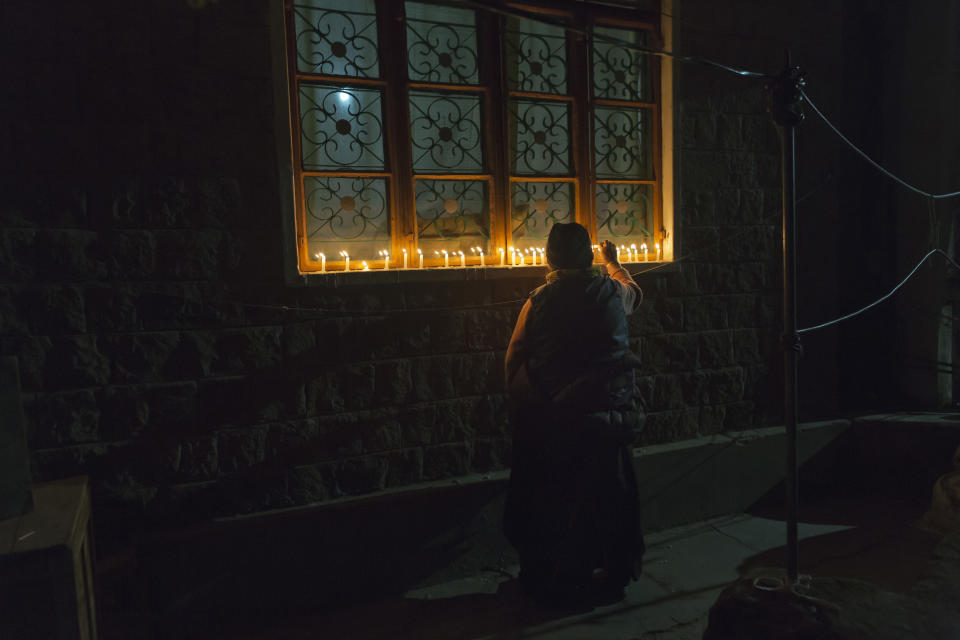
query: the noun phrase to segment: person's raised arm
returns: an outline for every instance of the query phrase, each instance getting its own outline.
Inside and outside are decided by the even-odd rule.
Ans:
[[[604,240],[600,245],[600,252],[607,274],[620,285],[622,298],[625,310],[628,315],[638,307],[643,298],[643,292],[627,270],[617,261],[617,248],[610,240]]]

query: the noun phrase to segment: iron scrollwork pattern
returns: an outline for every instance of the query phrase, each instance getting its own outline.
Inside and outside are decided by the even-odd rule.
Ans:
[[[511,238],[514,244],[522,248],[537,246],[544,246],[551,227],[555,224],[573,221],[574,202],[572,182],[512,182]]]
[[[476,96],[418,93],[410,93],[411,134],[414,171],[419,173],[442,172],[476,173],[483,170],[484,162],[483,155],[480,98]]]
[[[374,1],[369,0],[321,0],[293,6],[296,36],[297,69],[305,73],[361,77],[379,77],[377,31]]]
[[[648,184],[624,183],[598,183],[597,187],[596,200],[597,222],[597,240],[608,239],[618,245],[627,240],[650,243],[652,238],[653,186]]]
[[[320,177],[307,177],[303,179],[306,210],[306,231],[311,251],[321,251],[330,256],[347,247],[368,243],[371,247],[364,247],[372,254],[372,249],[377,245],[390,244],[390,235],[386,180],[380,178]],[[349,253],[358,253],[354,249]]]
[[[408,74],[411,81],[459,84],[477,84],[479,80],[478,67],[478,53],[474,11],[417,3],[407,3]]]
[[[425,252],[437,249],[449,249],[463,245],[469,248],[477,244],[486,247],[489,239],[489,221],[488,190],[486,181],[474,180],[439,180],[423,179],[416,181],[415,192],[417,217],[418,243]]]
[[[522,19],[509,18],[506,35],[507,52],[508,83],[511,90],[544,93],[565,94],[567,90],[566,36],[562,28]]]
[[[346,168],[354,170],[380,170],[384,169],[383,130],[381,107],[381,95],[379,91],[353,88],[347,89],[303,83],[300,87],[301,135],[302,159],[304,170],[333,170]]]
[[[649,55],[630,49],[623,45],[603,39],[604,36],[616,41],[631,42],[639,47],[648,47],[647,31],[634,31],[622,29],[596,28],[593,32],[599,36],[594,38],[593,52],[594,66],[594,96],[601,98],[648,102],[652,100],[652,88]]]
[[[594,136],[596,173],[599,177],[645,179],[653,179],[652,160],[653,153],[652,136],[652,116],[650,110],[645,108],[606,108],[596,107],[595,112],[595,129]]]
[[[542,101],[514,100],[511,105],[511,154],[513,173],[520,175],[534,175],[538,174],[561,175],[568,175],[571,169],[570,154],[569,109],[566,104]]]

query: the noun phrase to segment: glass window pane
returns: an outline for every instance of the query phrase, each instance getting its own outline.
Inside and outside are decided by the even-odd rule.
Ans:
[[[475,84],[479,83],[476,25],[475,13],[471,10],[413,2],[407,2],[406,14],[409,78],[414,81],[459,84]]]
[[[652,110],[645,108],[597,107],[595,111],[595,126],[594,139],[596,176],[603,178],[654,179],[653,159]]]
[[[306,209],[306,230],[310,260],[318,261],[317,252],[324,253],[328,262],[340,260],[339,251],[346,250],[352,259],[376,259],[379,251],[390,248],[391,241],[386,180],[380,178],[304,177],[304,190]]]
[[[425,257],[435,257],[434,252],[444,250],[449,252],[462,251],[469,256],[472,248],[479,246],[489,253],[489,224],[488,185],[486,181],[476,180],[423,180],[416,180],[415,189],[417,217],[417,242]]]
[[[653,184],[627,184],[601,183],[596,185],[597,241],[609,240],[618,246],[636,244],[638,248],[643,242],[647,243],[651,259],[654,251],[653,240]]]
[[[293,9],[298,71],[305,73],[366,77],[379,77],[377,30],[374,0],[307,0],[295,4]]]
[[[649,33],[645,30],[635,30],[616,28],[596,27],[593,32],[597,37],[593,38],[594,96],[602,98],[647,102],[653,102],[653,87],[651,71],[651,55],[629,49],[624,43],[644,48],[649,48]]]
[[[484,163],[481,104],[479,96],[410,92],[411,137],[414,172],[420,173],[477,173],[483,171]]]
[[[383,128],[381,109],[381,95],[379,91],[355,88],[341,88],[333,86],[302,83],[300,89],[301,153],[304,170],[384,170]]]
[[[547,174],[552,175],[567,175],[571,173],[571,150],[569,130],[569,108],[566,103],[524,100],[512,100],[510,110],[511,161],[513,173],[519,175]]]
[[[574,221],[574,184],[567,182],[513,182],[511,186],[512,199],[510,236],[512,245],[522,250],[530,248],[544,248],[551,227],[558,222],[565,223]]]
[[[567,93],[566,36],[563,28],[534,21],[512,17],[507,19],[506,41],[508,86],[511,90],[533,92],[563,94]]]

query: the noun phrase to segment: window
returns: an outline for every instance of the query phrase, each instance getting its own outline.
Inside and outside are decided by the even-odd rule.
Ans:
[[[663,213],[664,181],[661,100],[660,59],[630,47],[658,48],[658,13],[585,2],[550,3],[547,8],[491,2],[492,11],[471,4],[376,0],[295,0],[285,11],[298,260],[301,272],[372,268],[389,268],[542,263],[537,254],[554,222],[579,221],[597,241],[609,239],[639,259],[655,260],[670,226]],[[647,246],[645,257],[628,248]]]

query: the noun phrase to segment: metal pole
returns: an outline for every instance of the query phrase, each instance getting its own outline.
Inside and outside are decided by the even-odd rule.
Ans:
[[[791,585],[797,580],[799,563],[798,540],[798,436],[797,432],[798,414],[797,364],[801,349],[797,325],[796,191],[795,128],[804,117],[800,109],[800,89],[803,85],[802,75],[797,67],[791,67],[788,51],[786,69],[768,85],[772,99],[770,109],[781,133],[783,240],[783,289],[784,405],[786,432],[786,470],[785,479],[786,493],[787,557],[787,576]]]

